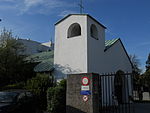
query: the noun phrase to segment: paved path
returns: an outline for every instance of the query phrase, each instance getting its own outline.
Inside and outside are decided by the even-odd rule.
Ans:
[[[134,106],[135,113],[150,113],[150,103],[135,103]]]

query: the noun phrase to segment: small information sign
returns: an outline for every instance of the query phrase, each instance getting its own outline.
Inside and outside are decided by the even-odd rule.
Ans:
[[[87,77],[83,77],[82,80],[82,85],[86,86],[89,85],[89,78]]]
[[[89,91],[81,91],[80,94],[83,95],[91,95],[91,92]]]
[[[88,96],[86,95],[83,96],[83,101],[86,102],[88,101]]]
[[[89,84],[88,86],[81,86],[81,90],[83,91],[87,91],[91,89],[89,89]]]

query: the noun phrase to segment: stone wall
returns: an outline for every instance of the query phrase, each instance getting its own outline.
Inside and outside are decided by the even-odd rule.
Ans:
[[[68,75],[67,78],[67,105],[66,107],[67,113],[99,113],[100,100],[99,97],[100,96],[99,75],[97,74],[90,73],[88,74],[78,74]],[[88,99],[87,101],[83,101],[83,96],[85,96],[81,94],[81,90],[82,82],[83,77],[85,77],[89,78],[89,91],[92,93],[89,95],[87,95]]]

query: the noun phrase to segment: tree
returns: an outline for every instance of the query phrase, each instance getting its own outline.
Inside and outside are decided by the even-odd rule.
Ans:
[[[146,67],[145,65],[146,69],[146,70],[144,74],[145,79],[145,83],[147,87],[148,85],[148,89],[150,93],[150,53],[149,53],[146,63]]]
[[[44,74],[37,74],[37,76],[32,78],[33,79],[30,79],[28,80],[25,88],[28,90],[29,90],[34,93],[36,98],[37,102],[38,105],[36,106],[43,110],[47,109],[46,108],[47,103],[46,99],[48,98],[46,98],[47,90],[49,87],[53,87],[54,84],[53,83],[50,77],[48,76],[50,75]]]
[[[144,73],[146,85],[148,85],[150,89],[150,70],[148,70]]]
[[[137,89],[141,82],[140,83],[141,79],[140,75],[141,73],[141,69],[139,68],[140,66],[140,62],[136,55],[131,55],[129,56],[133,66],[133,84],[135,89]]]
[[[66,113],[66,81],[65,79],[61,81],[56,87],[52,87],[47,90],[47,111],[50,113]]]
[[[146,62],[146,66],[144,67],[146,67],[146,71],[148,71],[150,68],[150,52],[149,54]]]
[[[140,66],[140,62],[136,55],[134,54],[135,55],[131,55],[129,56],[131,61],[133,65],[133,69],[134,73],[138,74],[138,76],[141,72],[141,69],[139,68]]]
[[[26,56],[18,54],[24,50],[23,44],[19,43],[17,40],[18,37],[13,37],[12,32],[5,29],[3,29],[0,35],[0,86],[2,86],[15,83],[22,81],[23,81],[27,80],[27,78],[33,74],[32,67],[29,63],[24,60]],[[29,75],[30,73],[31,75]]]

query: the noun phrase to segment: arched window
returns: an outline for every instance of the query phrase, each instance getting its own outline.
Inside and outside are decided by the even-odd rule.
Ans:
[[[68,38],[75,37],[76,36],[80,36],[81,34],[81,28],[79,24],[77,23],[75,23],[71,25],[68,30]]]
[[[90,32],[91,36],[92,37],[96,39],[98,39],[98,33],[97,28],[93,23],[90,28]]]

